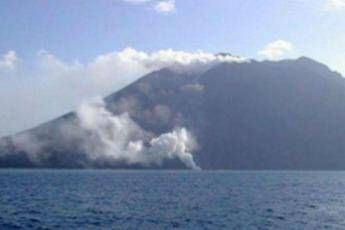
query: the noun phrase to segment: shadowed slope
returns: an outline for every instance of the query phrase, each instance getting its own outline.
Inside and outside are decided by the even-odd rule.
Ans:
[[[303,57],[296,60],[287,60],[276,62],[265,61],[261,62],[254,61],[241,63],[223,63],[203,73],[186,73],[163,69],[147,75],[118,92],[108,96],[105,100],[107,109],[115,115],[126,113],[147,133],[148,137],[154,137],[178,127],[186,127],[196,138],[198,145],[194,155],[196,163],[203,168],[220,169],[345,169],[345,97],[345,79],[325,66],[308,58]],[[77,130],[75,114],[71,113],[26,132],[38,139],[50,142],[44,149],[44,155],[39,164],[35,164],[11,142],[11,138],[2,139],[3,144],[0,148],[0,166],[75,167],[148,168],[145,166],[133,164],[129,165],[124,162],[90,161],[79,146],[78,139],[69,140],[59,128],[68,122]],[[180,160],[167,160],[162,166],[149,165],[149,168],[185,168]]]

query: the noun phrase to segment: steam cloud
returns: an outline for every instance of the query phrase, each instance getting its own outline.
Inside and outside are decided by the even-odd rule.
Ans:
[[[178,128],[168,133],[163,134],[148,141],[148,146],[145,145],[143,139],[148,139],[148,134],[143,130],[125,113],[118,116],[113,116],[105,107],[103,100],[98,100],[93,102],[83,103],[77,110],[77,114],[79,121],[80,127],[91,134],[84,142],[84,146],[85,150],[91,159],[104,158],[116,161],[124,161],[130,164],[142,164],[146,166],[154,164],[161,165],[163,160],[176,158],[182,161],[189,168],[197,169],[198,167],[195,163],[190,152],[195,146],[195,141],[189,132],[184,128]]]
[[[73,122],[65,122],[57,128],[57,132],[62,135],[56,140],[48,140],[40,138],[35,135],[25,133],[14,136],[12,141],[16,149],[26,154],[31,163],[35,165],[44,166],[44,160],[50,157],[52,153],[44,151],[52,146],[66,145],[77,150],[84,154],[84,158],[87,159],[85,167],[92,166],[94,162],[98,162],[115,163],[120,162],[129,165],[140,165],[145,167],[156,166],[161,166],[165,160],[179,159],[186,167],[193,169],[200,169],[195,163],[191,152],[196,149],[196,142],[192,135],[184,128],[177,128],[169,132],[156,137],[144,130],[130,118],[129,114],[114,115],[106,109],[104,101],[98,98],[92,101],[88,101],[81,104],[75,112],[76,118]]]

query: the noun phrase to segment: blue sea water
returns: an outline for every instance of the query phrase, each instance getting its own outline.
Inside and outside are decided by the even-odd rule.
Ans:
[[[175,229],[333,229],[345,229],[345,172],[338,172],[248,171],[123,171],[101,170],[0,170],[0,229]]]

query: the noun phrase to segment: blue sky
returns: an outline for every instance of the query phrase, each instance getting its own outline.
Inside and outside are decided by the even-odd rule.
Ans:
[[[136,1],[140,3],[134,4],[135,0],[103,0],[96,1],[70,0],[49,1],[43,0],[2,0],[0,4],[0,54],[14,49],[20,57],[29,59],[39,50],[44,49],[67,61],[77,59],[81,61],[87,61],[100,54],[115,50],[120,50],[129,46],[139,50],[148,51],[170,48],[187,51],[203,50],[210,52],[228,51],[232,53],[249,57],[257,57],[257,51],[270,42],[281,39],[291,42],[295,48],[293,55],[307,55],[328,63],[336,68],[341,68],[338,59],[344,59],[345,53],[345,11],[341,9],[329,9],[328,5],[331,0],[209,0],[174,0],[175,10],[169,13],[159,13],[154,10],[155,1]]]
[[[0,88],[0,136],[17,132],[53,118],[72,109],[85,98],[97,95],[103,96],[124,86],[153,69],[147,69],[143,63],[158,62],[157,68],[167,64],[163,60],[181,57],[197,61],[201,54],[195,52],[201,50],[205,52],[200,56],[209,58],[211,53],[227,52],[249,58],[264,59],[294,58],[302,55],[311,57],[328,65],[333,69],[345,74],[345,0],[160,0],[100,0],[94,1],[72,0],[1,0],[0,5]],[[26,116],[29,111],[33,116]]]

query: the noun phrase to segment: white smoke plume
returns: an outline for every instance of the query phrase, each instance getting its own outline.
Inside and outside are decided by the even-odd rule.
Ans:
[[[191,151],[196,147],[196,142],[189,132],[184,128],[178,128],[169,133],[165,133],[157,137],[150,139],[150,135],[139,127],[126,113],[116,116],[110,113],[105,107],[103,100],[99,100],[91,102],[83,103],[76,111],[80,127],[85,130],[90,134],[83,142],[83,148],[92,160],[106,159],[112,161],[123,161],[129,164],[140,164],[145,166],[156,165],[162,165],[163,161],[176,158],[185,164],[189,168],[200,169],[195,163]],[[147,140],[147,144],[143,143]]]
[[[95,98],[94,100],[82,102],[75,112],[76,118],[62,121],[64,122],[58,124],[48,133],[44,131],[40,131],[35,133],[26,132],[16,135],[11,138],[12,143],[16,150],[25,155],[33,166],[46,167],[47,162],[54,165],[55,163],[49,160],[56,148],[66,147],[67,152],[71,152],[71,155],[62,156],[69,161],[78,161],[79,158],[74,155],[74,150],[77,154],[82,153],[82,167],[92,167],[95,165],[109,165],[124,164],[129,166],[134,165],[140,165],[146,167],[162,166],[164,161],[176,159],[183,163],[187,168],[196,169],[200,169],[194,161],[192,151],[196,149],[197,145],[196,141],[192,135],[183,127],[174,129],[170,132],[154,137],[153,134],[146,131],[133,121],[127,113],[123,113],[119,115],[114,115],[106,109],[105,102],[100,98]],[[50,132],[55,132],[52,136]],[[7,155],[12,153],[7,151]]]
[[[20,151],[24,151],[30,160],[33,164],[40,164],[41,161],[44,156],[44,154],[42,154],[42,150],[45,144],[45,142],[43,142],[35,136],[28,133],[22,133],[13,137],[12,138],[13,144],[16,148],[16,149]]]

